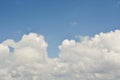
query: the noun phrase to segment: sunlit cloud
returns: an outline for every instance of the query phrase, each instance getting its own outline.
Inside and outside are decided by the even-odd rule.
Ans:
[[[26,34],[22,36],[21,40],[17,42],[11,39],[6,40],[1,43],[0,46],[0,80],[119,80],[120,78],[120,30],[116,30],[113,32],[103,33],[97,34],[93,37],[83,37],[79,38],[82,39],[79,41],[66,39],[58,46],[60,51],[58,57],[54,58],[50,58],[47,54],[47,49],[48,45],[44,39],[44,36],[39,34],[33,33]],[[10,47],[13,48],[13,51],[10,50]]]

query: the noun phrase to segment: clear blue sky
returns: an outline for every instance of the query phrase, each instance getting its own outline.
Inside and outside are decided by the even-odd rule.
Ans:
[[[23,34],[30,33],[28,32],[33,32],[44,35],[46,40],[47,41],[49,45],[48,50],[49,56],[53,57],[57,55],[58,51],[57,47],[61,42],[62,41],[67,38],[68,39],[73,39],[77,35],[85,36],[84,35],[92,36],[97,33],[104,32],[106,32],[117,29],[120,29],[120,0],[0,0],[0,42],[1,42],[9,38],[16,39],[14,40],[19,40]]]

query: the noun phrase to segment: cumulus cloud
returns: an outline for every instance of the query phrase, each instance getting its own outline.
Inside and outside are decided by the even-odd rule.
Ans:
[[[0,80],[119,80],[120,78],[120,30],[115,30],[117,31],[112,32],[96,34],[94,37],[81,37],[83,38],[79,40],[81,41],[69,40],[67,39],[63,41],[61,45],[59,45],[60,53],[59,51],[59,56],[55,58],[50,58],[47,54],[47,48],[48,44],[44,41],[44,36],[34,33],[30,33],[27,35],[23,35],[22,39],[21,40],[17,42],[11,39],[9,39],[5,41],[0,44]],[[10,50],[10,48],[13,48],[13,51]]]

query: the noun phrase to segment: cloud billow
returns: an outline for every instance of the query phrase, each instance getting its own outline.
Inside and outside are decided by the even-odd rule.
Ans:
[[[50,58],[47,54],[47,48],[48,44],[44,41],[44,36],[34,33],[30,33],[27,35],[23,35],[22,39],[20,41],[16,42],[14,40],[10,39],[6,40],[0,44],[0,80],[119,80],[120,78],[120,30],[116,30],[113,32],[103,33],[97,34],[93,37],[87,37],[89,38],[84,37],[80,40],[82,41],[69,40],[67,39],[63,41],[61,45],[59,45],[60,53],[58,57],[54,58]],[[10,51],[10,47],[12,47],[14,51]]]

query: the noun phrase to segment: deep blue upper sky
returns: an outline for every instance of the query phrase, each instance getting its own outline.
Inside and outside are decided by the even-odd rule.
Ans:
[[[16,39],[14,40],[19,40],[23,34],[30,33],[28,32],[33,32],[44,35],[46,40],[47,41],[49,45],[48,49],[49,55],[53,57],[57,55],[58,51],[57,47],[61,42],[62,41],[67,38],[68,39],[72,39],[77,35],[85,36],[84,35],[92,36],[95,34],[102,32],[106,32],[117,29],[120,29],[120,0],[0,0],[0,42],[1,42],[9,38]]]

